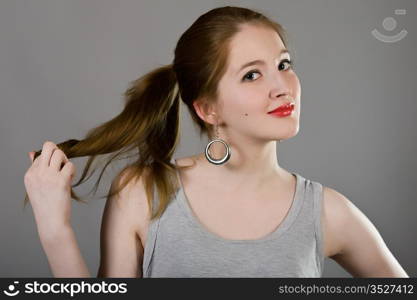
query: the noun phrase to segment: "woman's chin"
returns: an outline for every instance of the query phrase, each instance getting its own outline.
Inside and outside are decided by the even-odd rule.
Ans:
[[[299,126],[297,126],[287,132],[282,134],[281,134],[274,139],[276,140],[286,140],[294,137],[298,134],[299,130]]]

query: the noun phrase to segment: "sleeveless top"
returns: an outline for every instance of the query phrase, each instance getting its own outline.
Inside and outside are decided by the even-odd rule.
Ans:
[[[322,277],[324,259],[322,221],[322,184],[306,179],[297,173],[292,173],[296,178],[296,189],[292,204],[284,219],[274,231],[259,239],[233,240],[223,238],[210,231],[202,224],[194,213],[185,195],[182,183],[160,218],[150,221],[143,257],[142,272],[142,277],[164,277],[168,278],[179,277],[185,278],[198,277],[316,277]],[[154,198],[155,210],[157,206],[156,188]]]

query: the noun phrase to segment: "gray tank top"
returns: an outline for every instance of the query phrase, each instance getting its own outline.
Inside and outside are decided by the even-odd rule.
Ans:
[[[143,277],[180,277],[184,278],[201,277],[322,277],[324,258],[323,250],[322,213],[322,184],[306,179],[297,173],[292,173],[297,179],[296,190],[292,205],[280,225],[272,232],[261,238],[253,240],[235,240],[225,239],[210,231],[202,224],[194,213],[185,195],[182,184],[162,215],[149,224],[143,259],[142,270]],[[154,199],[155,209],[158,201],[155,189]]]

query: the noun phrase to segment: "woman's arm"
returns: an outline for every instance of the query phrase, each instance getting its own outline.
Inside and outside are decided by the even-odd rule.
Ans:
[[[90,273],[80,251],[73,229],[69,226],[66,226],[59,229],[53,229],[53,233],[51,229],[39,229],[40,240],[47,257],[51,269],[54,277],[90,277]]]
[[[142,277],[142,268],[144,248],[140,237],[147,228],[147,220],[149,216],[148,212],[149,208],[146,194],[143,184],[143,177],[147,170],[146,168],[137,182],[131,181],[121,190],[119,194],[107,199],[103,214],[101,230],[100,247],[101,259],[97,277]],[[120,176],[120,180],[116,179],[112,181],[111,191],[122,182],[130,170],[128,169]]]
[[[90,277],[89,272],[80,252],[74,233],[71,226],[71,183],[75,173],[75,167],[62,150],[58,148],[56,144],[50,141],[45,141],[42,148],[41,154],[35,158],[35,152],[31,150],[28,154],[32,163],[24,176],[24,182],[28,197],[32,207],[41,243],[47,256],[50,266],[55,277]]]
[[[354,277],[409,277],[390,251],[376,228],[366,216],[348,199],[343,195],[335,190],[324,186],[323,191],[324,223],[325,225],[325,236],[330,244],[329,248],[338,249],[329,257],[334,260],[346,270]]]
[[[142,277],[141,271],[143,256],[143,248],[139,237],[138,232],[146,227],[146,221],[148,217],[148,208],[146,194],[143,187],[142,178],[134,184],[133,181],[126,185],[118,195],[107,199],[103,214],[102,220],[100,244],[101,254],[100,264],[97,277],[101,278],[108,277]],[[90,273],[80,251],[72,226],[62,226],[58,228],[49,227],[38,227],[41,242],[54,277],[91,277]],[[111,185],[111,190],[121,182],[116,178]]]

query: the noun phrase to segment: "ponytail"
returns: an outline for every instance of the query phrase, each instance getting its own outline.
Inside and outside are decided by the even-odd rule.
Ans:
[[[95,193],[105,169],[113,160],[130,151],[136,149],[137,160],[123,168],[119,173],[118,178],[128,169],[134,172],[128,172],[120,186],[110,190],[106,197],[111,197],[120,192],[132,178],[138,179],[146,167],[149,172],[145,178],[145,187],[150,209],[153,211],[153,183],[155,183],[160,195],[159,206],[156,215],[152,214],[152,218],[159,216],[163,211],[168,203],[169,197],[175,190],[174,184],[171,180],[173,176],[174,167],[170,162],[178,142],[179,132],[179,120],[180,98],[176,76],[171,64],[158,68],[133,81],[125,92],[125,105],[123,110],[119,115],[97,127],[90,130],[82,140],[71,139],[58,144],[57,147],[63,151],[69,159],[71,158],[89,156],[87,163],[78,182],[72,185],[71,192],[71,197],[77,201],[86,203],[72,189],[90,178],[96,169],[93,169],[87,178],[87,173],[97,156],[110,153],[114,153],[104,166],[94,188]],[[24,207],[28,201],[28,194],[25,195]],[[41,150],[35,152],[35,158],[40,155]]]

